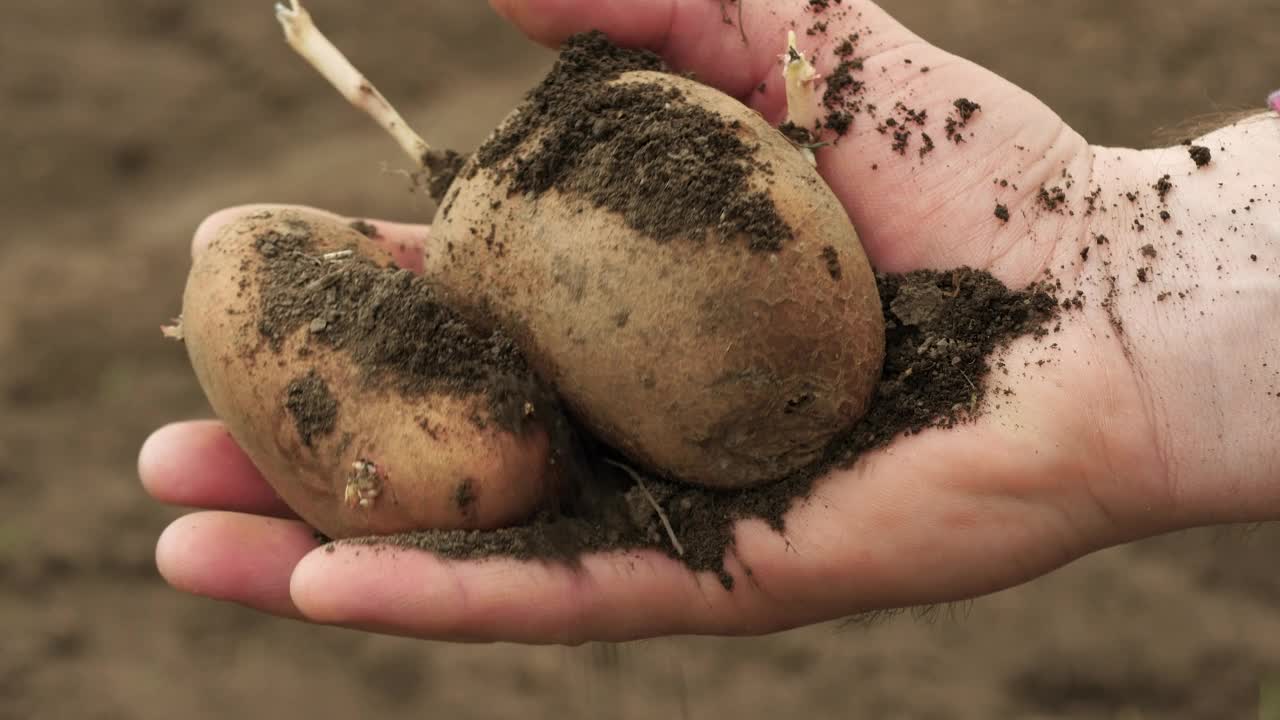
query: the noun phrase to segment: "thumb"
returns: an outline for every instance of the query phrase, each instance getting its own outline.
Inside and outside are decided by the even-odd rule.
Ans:
[[[780,62],[789,29],[826,82],[818,94],[833,93],[823,116],[846,111],[851,122],[843,135],[827,132],[834,144],[817,152],[820,170],[853,219],[873,263],[883,270],[962,264],[987,267],[1012,254],[1019,266],[1035,264],[1050,249],[1024,246],[1012,253],[1015,241],[1026,243],[1028,225],[1038,217],[1033,201],[1042,185],[1053,184],[1064,172],[1080,179],[1090,175],[1088,145],[1040,101],[987,70],[930,45],[867,0],[785,0],[490,0],[497,11],[536,41],[554,46],[576,32],[600,29],[621,45],[653,49],[672,66],[741,99],[776,124],[784,118],[786,101]],[[1013,219],[1008,222],[994,215],[997,204],[1005,206]],[[1089,189],[1079,182],[1066,190],[1083,198]],[[980,110],[956,107],[961,99],[978,103]]]

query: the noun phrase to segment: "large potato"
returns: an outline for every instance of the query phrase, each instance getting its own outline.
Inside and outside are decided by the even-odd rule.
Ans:
[[[390,258],[363,235],[332,221],[290,212],[260,213],[231,224],[195,259],[184,297],[183,334],[195,372],[214,410],[283,500],[312,525],[333,538],[431,528],[494,528],[524,519],[559,486],[567,458],[550,439],[563,431],[554,403],[546,399],[528,372],[493,359],[506,354],[501,341],[471,332],[432,299],[423,282],[390,267]]]
[[[635,70],[621,75],[611,83],[655,84],[719,115],[747,145],[758,146],[755,157],[767,170],[750,175],[751,190],[766,193],[793,233],[778,248],[752,248],[746,238],[713,232],[657,240],[637,231],[620,212],[605,210],[583,193],[557,185],[539,193],[512,192],[511,174],[484,167],[473,158],[446,195],[435,221],[426,270],[447,300],[479,322],[503,327],[518,340],[530,361],[591,429],[653,473],[710,486],[741,487],[777,480],[818,460],[833,436],[849,428],[866,410],[883,360],[884,327],[874,278],[853,226],[838,201],[802,153],[757,114],[724,94],[680,76]],[[607,109],[572,120],[571,132],[644,131],[652,119]],[[514,168],[542,172],[529,159],[546,135],[534,131],[512,153]],[[606,168],[589,165],[613,161],[598,148],[570,161],[587,165],[580,178]],[[684,199],[670,188],[655,188],[649,202],[677,204]]]

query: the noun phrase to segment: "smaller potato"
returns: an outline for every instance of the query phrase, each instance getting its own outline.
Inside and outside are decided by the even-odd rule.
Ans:
[[[194,262],[184,297],[182,332],[194,369],[212,407],[273,488],[296,513],[326,535],[336,538],[424,529],[495,528],[523,520],[563,488],[573,461],[570,432],[556,403],[531,374],[513,345],[500,334],[478,334],[437,301],[425,281],[393,266],[388,255],[363,235],[340,223],[291,211],[255,213],[229,225]]]

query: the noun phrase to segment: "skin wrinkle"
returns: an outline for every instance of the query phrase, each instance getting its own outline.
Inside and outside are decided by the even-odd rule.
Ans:
[[[1052,240],[1040,241],[1036,233],[1042,230],[1035,220],[1028,220],[1028,231],[1035,240],[1032,247],[1045,246],[1037,254],[1041,256],[1031,264],[1010,259],[1014,252],[1027,250],[1019,242],[1008,243],[988,256],[985,266],[998,276],[1004,278],[1014,286],[1024,286],[1043,276],[1046,270],[1051,270],[1057,279],[1079,282],[1080,276],[1072,261],[1084,243],[1089,241],[1089,223],[1081,211],[1071,215],[1066,213],[1051,230]],[[1066,166],[1084,165],[1087,177],[1092,179],[1092,147],[1081,156],[1067,158]],[[1024,207],[1024,212],[1036,212],[1036,197],[1029,186],[1024,186],[1023,205],[1030,204],[1030,209]],[[1055,149],[1063,147],[1059,140],[1076,134],[1063,122],[1058,139],[1045,155],[1056,154]],[[1081,190],[1071,189],[1076,196],[1070,202],[1080,202],[1087,194],[1087,182]],[[1026,265],[1028,271],[1016,273],[1006,268],[1009,261],[1016,267]],[[974,241],[979,241],[982,228],[976,228],[972,237]],[[1075,247],[1063,240],[1073,235],[1077,236]],[[1058,269],[1059,265],[1066,265],[1066,270]],[[1051,178],[1053,174],[1049,173],[1045,176]],[[1033,183],[1039,189],[1040,184]]]
[[[789,598],[784,588],[779,588],[782,592],[775,591],[766,580],[762,580],[755,572],[748,579],[754,591],[751,595],[760,600],[759,604],[766,608],[773,608],[786,607],[785,603]],[[742,566],[747,567],[741,560],[736,548],[733,554]],[[789,539],[783,538],[789,551],[794,548]],[[736,579],[742,575],[735,574]]]
[[[1110,449],[1108,441],[1114,436],[1110,429],[1116,424],[1096,415],[1088,425],[1095,444],[1105,450],[1101,454],[1105,460],[1108,480],[1113,481],[1122,475],[1112,461],[1116,453]],[[1104,387],[1108,390],[1103,397],[1111,398],[1118,394],[1112,390],[1119,385],[1112,364],[1104,361],[1104,354],[1101,348],[1104,339],[1098,337],[1099,341],[1087,346],[1094,352],[1092,365],[1096,365],[1102,375]],[[1108,527],[1117,528],[1122,527],[1122,520],[1103,498],[1095,483],[1087,483],[1088,495],[1103,515],[1109,522]],[[1098,316],[1097,321],[1104,325],[1107,323],[1105,312],[1094,312]],[[1132,378],[1132,369],[1127,362],[1123,367]],[[1105,338],[1105,342],[1115,342],[1114,333],[1107,333],[1111,337]],[[1096,329],[1090,328],[1091,334],[1097,339]]]
[[[1136,349],[1131,345],[1128,331],[1121,333],[1109,327],[1111,339],[1121,347],[1124,367],[1128,372],[1143,412],[1145,445],[1153,448],[1160,465],[1158,475],[1166,479],[1163,484],[1173,506],[1177,506],[1170,468],[1172,461],[1165,438],[1169,433],[1160,433],[1157,428],[1154,394],[1149,376],[1136,358]],[[1100,275],[1091,289],[1098,302],[1107,297],[1107,275],[1120,272],[1124,264],[1117,261],[1116,254],[1120,248],[1115,244],[1093,245],[1092,226],[1083,239],[1081,247],[1093,247],[1093,251],[1101,256],[1092,261],[1095,274]],[[1108,213],[1094,217],[1117,217],[1109,223],[1098,221],[1101,234],[1116,238],[1126,237],[1124,222],[1131,220],[1127,213]],[[1125,314],[1117,305],[1118,293],[1109,299],[1113,309],[1123,324]],[[1095,177],[1103,172],[1097,166],[1100,159],[1094,151],[1090,178]],[[1102,199],[1116,195],[1116,190],[1101,183]],[[1112,467],[1112,477],[1124,477],[1122,470]],[[1106,457],[1110,458],[1113,454],[1107,452]],[[1090,495],[1095,494],[1091,486]],[[1112,525],[1118,529],[1123,525]],[[1131,483],[1121,482],[1121,486]]]
[[[594,574],[580,571],[576,569],[564,568],[571,580],[566,585],[562,605],[568,608],[567,613],[568,622],[561,623],[560,632],[553,634],[552,643],[572,647],[579,647],[589,642],[591,637],[599,637],[602,629],[608,629],[607,625],[602,628],[598,620],[602,615],[598,610],[599,604],[597,600],[604,595],[593,587],[597,584]],[[587,601],[592,598],[597,599],[593,604]]]
[[[1057,229],[1056,238],[1050,242],[1044,257],[1036,267],[1034,275],[1017,284],[1023,284],[1043,275],[1046,270],[1050,270],[1059,280],[1070,281],[1077,287],[1081,286],[1082,276],[1082,268],[1077,267],[1074,262],[1082,248],[1091,241],[1091,224],[1082,211],[1078,211],[1073,215],[1065,215]],[[1095,175],[1094,162],[1094,150],[1092,146],[1086,146],[1086,151],[1073,159],[1072,165],[1084,165],[1086,180],[1076,193],[1078,197],[1072,198],[1072,202],[1080,202],[1087,196]],[[1064,122],[1060,136],[1075,134]],[[1065,243],[1064,238],[1073,234],[1077,235],[1075,244]],[[1000,255],[989,264],[993,267],[1006,255]],[[1074,233],[1067,231],[1074,225]]]

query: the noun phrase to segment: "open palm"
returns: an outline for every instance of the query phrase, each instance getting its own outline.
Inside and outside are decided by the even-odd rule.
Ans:
[[[868,610],[968,598],[1023,582],[1095,549],[1192,522],[1181,511],[1148,398],[1110,312],[1097,303],[1063,317],[1060,331],[1043,341],[1019,340],[1004,358],[1010,372],[995,381],[1013,395],[970,425],[903,438],[818,482],[811,498],[792,509],[783,535],[753,520],[739,524],[729,572],[749,579],[727,592],[713,575],[696,575],[656,551],[589,556],[579,568],[502,559],[459,563],[416,551],[330,546],[320,549],[309,528],[294,519],[217,422],[180,423],[150,438],[139,461],[145,486],[162,501],[209,509],[175,521],[159,541],[158,562],[167,580],[180,589],[310,621],[433,638],[571,643],[681,633],[763,633]],[[915,132],[929,132],[938,148],[922,156],[919,133],[905,154],[895,151],[870,114],[858,115],[848,136],[818,151],[819,168],[854,220],[873,264],[882,271],[969,266],[987,269],[1011,286],[1025,285],[1049,270],[1070,289],[1100,300],[1108,291],[1100,278],[1085,271],[1080,250],[1094,242],[1098,217],[1084,211],[1099,165],[1094,149],[1033,97],[981,68],[926,44],[869,3],[849,0],[831,10],[818,70],[829,71],[836,41],[857,32],[866,96],[886,119],[897,102],[928,111],[930,119]],[[673,65],[740,98],[772,120],[781,120],[785,103],[777,58],[788,27],[808,27],[816,18],[798,1],[784,9],[746,1],[741,28],[725,23],[720,5],[704,0],[494,0],[496,8],[533,38],[551,45],[578,31],[599,27],[621,44],[656,49]],[[943,123],[959,97],[980,103],[959,144],[946,138]],[[420,241],[423,229],[384,223],[380,228],[392,247]],[[197,232],[197,250],[234,212],[218,214]],[[1061,186],[1070,212],[1043,200],[1040,189]],[[1007,221],[995,216],[997,202],[1009,210]]]

